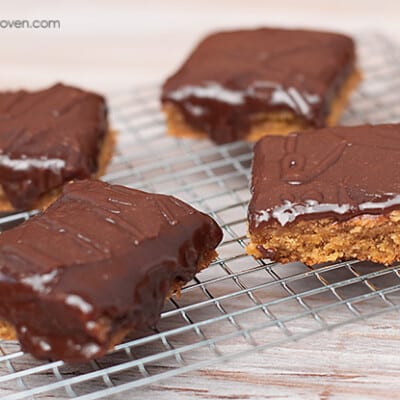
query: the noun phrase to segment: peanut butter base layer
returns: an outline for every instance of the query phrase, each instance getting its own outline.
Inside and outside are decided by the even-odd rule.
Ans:
[[[299,118],[291,112],[285,111],[279,112],[272,112],[260,114],[254,117],[250,131],[243,138],[249,141],[254,142],[266,135],[286,135],[291,132],[311,128],[303,119]],[[204,138],[208,137],[207,133],[192,127],[186,121],[180,110],[173,103],[164,103],[163,110],[166,116],[167,128],[167,133],[172,136],[178,137],[199,138]],[[331,111],[326,120],[326,127],[335,126],[347,104],[350,96],[361,80],[362,76],[359,70],[355,70],[347,79],[342,86],[332,103],[331,107]]]
[[[340,222],[336,221],[331,218],[326,218],[318,220],[301,220],[285,226],[274,223],[267,226],[254,234],[249,234],[250,242],[246,250],[248,254],[258,258],[268,258],[274,261],[282,263],[300,261],[308,265],[312,265],[340,260],[357,259],[361,261],[366,260],[387,265],[400,260],[400,211],[396,210],[389,213],[380,215],[364,215]]]
[[[111,160],[114,151],[116,140],[117,132],[110,130],[104,139],[99,155],[98,159],[98,163],[99,167],[97,172],[91,178],[99,178],[104,175],[108,165]],[[52,203],[56,200],[61,193],[63,187],[59,187],[51,190],[43,194],[33,207],[33,209],[37,209],[41,210],[46,208]],[[12,205],[7,199],[1,189],[1,184],[0,186],[0,212],[15,211],[15,209]]]

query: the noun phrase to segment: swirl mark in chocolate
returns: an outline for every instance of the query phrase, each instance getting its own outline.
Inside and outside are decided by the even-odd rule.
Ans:
[[[345,147],[349,145],[345,140],[341,140],[327,156],[316,165],[311,166],[314,168],[307,168],[306,156],[296,152],[296,141],[297,136],[293,135],[286,137],[290,144],[288,147],[292,150],[291,152],[286,154],[281,163],[283,181],[293,185],[302,184],[311,181],[331,167],[339,160],[344,151]]]
[[[338,127],[304,132],[294,133],[287,137],[266,137],[259,141],[255,147],[254,153],[252,181],[252,197],[249,207],[250,232],[265,224],[276,222],[282,225],[301,219],[308,219],[329,217],[338,220],[345,220],[361,214],[379,214],[400,208],[400,178],[397,172],[400,168],[400,124],[387,124],[374,126],[368,125],[349,127]]]
[[[107,122],[107,112],[104,98],[96,94],[60,84],[57,84],[47,89],[35,92],[20,91],[0,93],[0,184],[5,196],[16,209],[31,208],[43,194],[61,186],[70,180],[88,178],[97,172],[99,151],[108,129]]]
[[[154,326],[158,320],[166,297],[184,283],[190,281],[200,269],[206,267],[215,254],[214,249],[222,238],[222,231],[211,218],[172,197],[147,193],[98,181],[79,181],[65,185],[63,195],[46,210],[17,227],[0,234],[0,316],[14,324],[23,349],[42,359],[60,359],[79,362],[103,355],[130,329],[140,333]],[[138,231],[141,235],[139,244],[133,245]],[[37,241],[35,248],[29,245]]]

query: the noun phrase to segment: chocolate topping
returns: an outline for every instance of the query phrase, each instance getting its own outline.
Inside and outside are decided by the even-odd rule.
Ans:
[[[355,55],[354,44],[351,38],[338,34],[314,31],[275,29],[262,28],[258,29],[215,33],[205,38],[177,72],[164,83],[162,94],[162,103],[171,103],[176,106],[190,125],[209,134],[216,143],[223,143],[241,139],[247,134],[254,117],[265,112],[288,110],[312,127],[323,127],[333,98],[342,83],[354,69]]]
[[[254,234],[260,227],[277,222],[282,226],[300,219],[316,219],[328,217],[337,220],[346,220],[361,214],[380,214],[400,208],[400,176],[397,172],[400,168],[400,124],[372,125],[352,127],[338,127],[291,134],[286,137],[265,137],[256,144],[254,151],[252,187],[253,194],[249,207],[250,232]]]
[[[155,326],[166,298],[174,284],[187,282],[193,278],[204,255],[213,250],[222,238],[222,231],[211,218],[173,197],[147,193],[119,186],[112,186],[99,181],[81,181],[66,185],[62,196],[45,211],[15,228],[0,235],[0,316],[15,325],[22,348],[39,358],[63,359],[69,361],[81,361],[103,355],[117,339],[121,339],[128,330],[140,330]]]
[[[106,110],[105,101],[101,96],[61,84],[58,84],[45,90],[34,92],[21,91],[0,93],[0,184],[6,196],[16,209],[31,208],[42,194],[74,178],[80,179],[87,178],[97,171],[99,150],[107,130]]]

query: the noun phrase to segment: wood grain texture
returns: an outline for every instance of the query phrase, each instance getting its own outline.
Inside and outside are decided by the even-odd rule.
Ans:
[[[314,399],[329,400],[346,398],[351,399],[374,399],[395,398],[400,388],[400,383],[397,378],[400,373],[400,361],[396,351],[400,343],[398,314],[391,313],[363,324],[356,324],[308,338],[296,343],[273,349],[225,364],[185,376],[175,378],[161,384],[152,386],[148,389],[139,391],[141,395],[161,399],[172,399],[172,393],[180,398],[218,399]]]
[[[30,87],[36,88],[59,80],[104,92],[113,92],[140,84],[160,81],[175,68],[202,34],[221,27],[262,25],[266,24],[334,28],[349,31],[381,29],[400,40],[399,18],[400,6],[396,1],[387,2],[383,8],[381,2],[370,0],[323,2],[315,0],[307,0],[301,3],[293,0],[269,1],[256,0],[249,4],[238,0],[216,2],[211,0],[184,2],[176,0],[167,2],[159,1],[71,1],[62,3],[44,0],[2,3],[2,18],[59,18],[63,26],[59,31],[31,31],[17,30],[0,31],[2,61],[0,79],[0,88]],[[398,313],[390,313],[365,322],[351,325],[257,354],[231,362],[184,375],[113,397],[117,399],[145,398],[162,400],[171,399],[319,399],[323,400],[350,399],[381,399],[396,398],[400,390],[400,358],[398,354],[400,343],[400,322]],[[224,345],[227,352],[240,349],[240,342]],[[43,374],[35,378],[44,382],[55,381],[51,371],[50,377]],[[308,328],[312,321],[308,320],[295,326],[300,331]],[[0,384],[0,397],[14,389]],[[61,390],[58,399],[69,398]],[[295,304],[287,308],[288,313],[295,311]],[[54,396],[41,395],[40,399],[50,399]],[[164,372],[166,366],[154,367]],[[266,298],[280,294],[271,292]]]

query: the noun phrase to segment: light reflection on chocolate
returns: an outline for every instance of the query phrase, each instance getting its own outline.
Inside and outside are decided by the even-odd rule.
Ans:
[[[400,168],[400,124],[388,124],[374,126],[368,125],[353,127],[338,127],[291,134],[287,137],[265,137],[256,144],[254,151],[252,183],[252,197],[249,207],[250,232],[262,226],[276,222],[283,226],[300,219],[308,219],[328,217],[338,220],[345,220],[361,214],[370,214],[374,215],[400,208],[400,176],[397,172]]]
[[[99,95],[61,84],[57,84],[47,89],[34,92],[21,91],[0,93],[0,185],[6,197],[16,209],[27,209],[32,207],[42,194],[60,186],[71,179],[82,179],[91,177],[97,171],[99,151],[108,129],[105,99]]]
[[[45,211],[13,229],[0,234],[0,316],[14,325],[23,349],[42,359],[62,359],[67,361],[80,362],[104,354],[114,342],[116,337],[121,339],[130,330],[139,331],[152,328],[158,320],[166,298],[175,285],[180,286],[194,277],[202,261],[210,261],[214,254],[214,250],[222,238],[222,231],[211,218],[173,197],[148,193],[98,181],[81,181],[65,185],[63,195]],[[210,259],[203,259],[207,254]]]
[[[216,143],[223,143],[244,138],[254,117],[269,111],[289,111],[309,125],[315,127],[323,127],[329,112],[331,102],[342,83],[354,71],[355,57],[354,43],[349,37],[332,33],[312,31],[260,28],[262,29],[220,32],[206,37],[197,47],[179,70],[164,83],[161,99],[164,104],[169,102],[178,108],[187,122],[192,126],[208,134]]]

